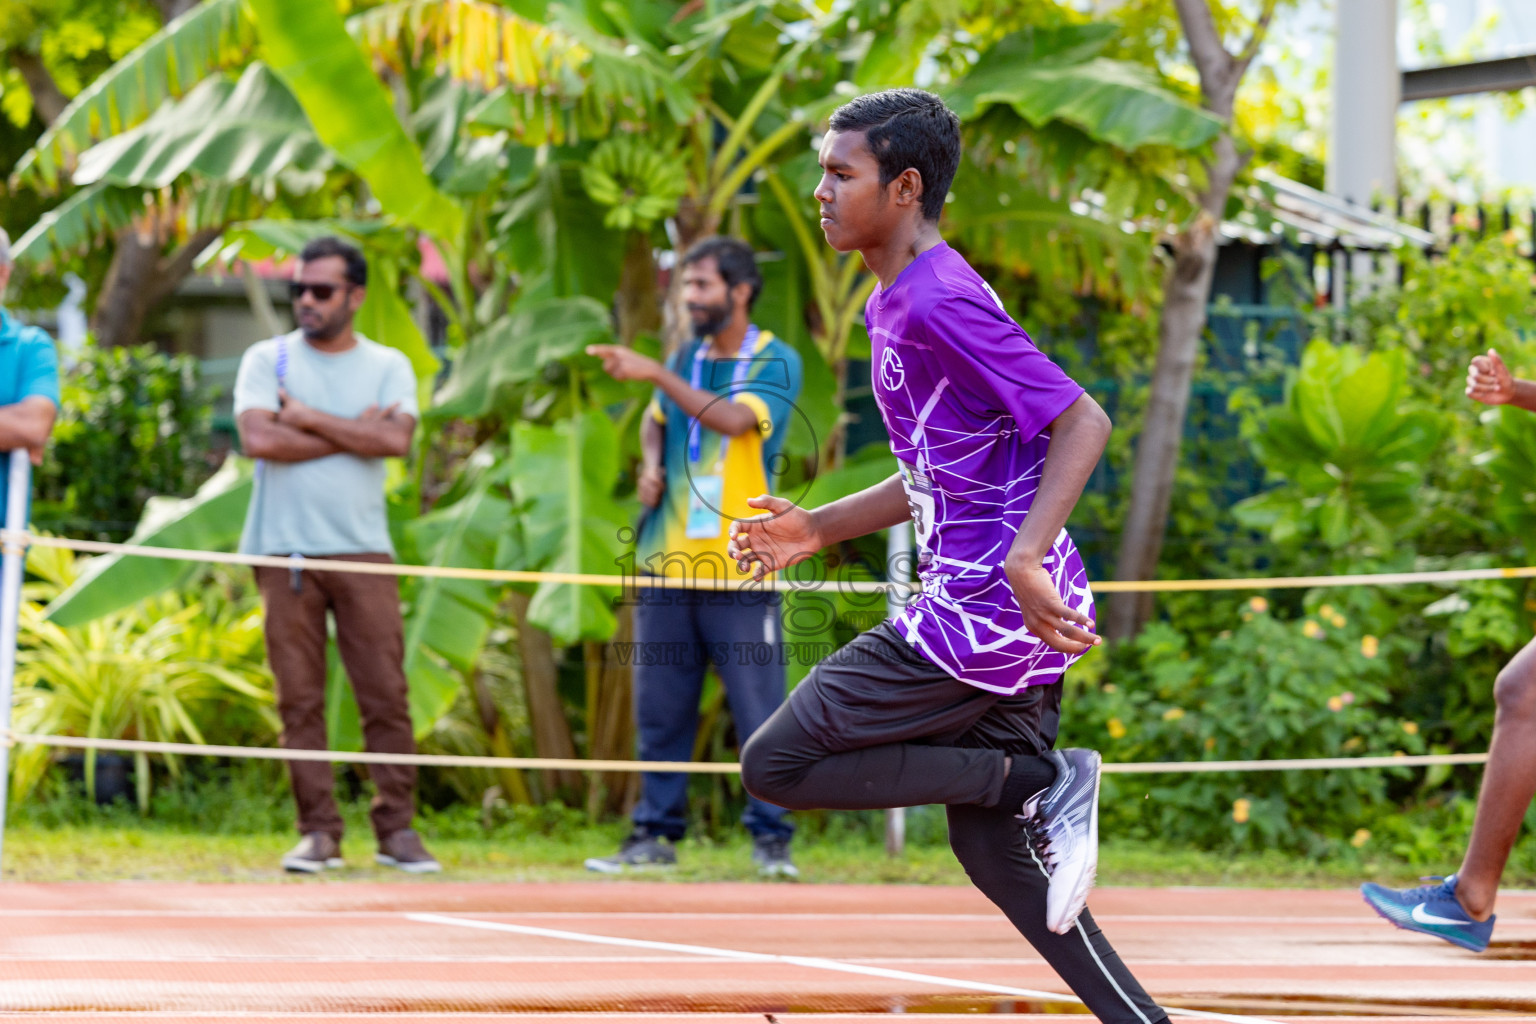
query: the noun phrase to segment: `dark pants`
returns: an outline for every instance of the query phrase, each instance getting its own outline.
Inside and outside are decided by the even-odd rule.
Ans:
[[[638,755],[641,760],[688,761],[693,757],[699,723],[699,706],[706,669],[713,664],[720,676],[739,739],[743,744],[784,701],[785,685],[777,594],[675,590],[642,587],[635,613],[634,701],[638,733]],[[687,829],[687,773],[642,773],[641,797],[632,815],[636,829],[678,840]],[[793,829],[784,809],[750,796],[741,823],[755,836],[791,836]]]
[[[408,754],[416,753],[403,668],[403,630],[396,577],[307,570],[300,574],[297,593],[288,569],[259,567],[254,572],[263,599],[268,656],[276,681],[278,711],[283,724],[282,745],[298,749],[326,749],[327,610],[335,616],[338,649],[358,706],[367,751]],[[328,762],[288,762],[300,833],[325,832],[340,840],[344,826],[333,796],[334,770]],[[380,839],[409,826],[414,814],[415,766],[371,765],[369,771],[377,792],[370,809],[373,830]],[[392,563],[387,554],[350,554],[325,557],[358,562]]]
[[[1060,683],[1033,687],[1007,698],[959,683],[911,647],[888,622],[863,634],[815,668],[742,751],[743,781],[750,792],[792,808],[873,809],[947,803],[950,844],[972,881],[1006,916],[1101,1021],[1111,1024],[1157,1024],[1167,1018],[1131,974],[1086,910],[1069,933],[1059,936],[1046,927],[1047,874],[1025,841],[1016,806],[997,806],[1004,783],[1004,755],[1038,755],[1054,744],[1059,719]]]

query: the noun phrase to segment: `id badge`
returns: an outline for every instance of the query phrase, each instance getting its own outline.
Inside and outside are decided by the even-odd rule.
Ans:
[[[718,539],[721,535],[721,509],[723,501],[723,475],[696,475],[691,478],[685,536],[689,539]]]

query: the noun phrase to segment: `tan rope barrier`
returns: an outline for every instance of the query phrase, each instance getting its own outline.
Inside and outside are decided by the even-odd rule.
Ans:
[[[820,589],[824,582],[784,580],[762,582],[506,570],[372,563],[307,557],[263,556],[37,536],[27,531],[0,530],[0,546],[19,544],[83,552],[211,563],[398,576],[625,587],[642,586],[681,589],[802,591]],[[226,746],[10,733],[5,745],[24,743],[77,749],[345,763],[624,772],[646,771],[725,774],[739,773],[739,764],[714,762],[665,762],[379,753]],[[1347,575],[1164,581],[1106,581],[1093,585],[1098,592],[1199,591],[1444,583],[1536,577],[1536,566],[1526,567]],[[1107,774],[1194,773],[1385,768],[1483,764],[1487,753],[1224,761],[1104,763]],[[896,587],[920,587],[920,582],[829,581],[844,592],[885,593]]]
[[[383,575],[477,580],[495,582],[520,582],[673,589],[811,591],[827,588],[856,593],[884,593],[897,588],[920,589],[921,581],[899,582],[835,580],[799,580],[743,581],[492,569],[361,562],[307,557],[265,556],[136,545],[33,535],[29,532],[0,530],[0,545],[13,543],[81,552],[212,563]],[[1097,593],[1214,591],[1379,586],[1536,578],[1536,566],[1389,573],[1246,578],[1127,581],[1098,581],[1091,586]]]
[[[40,735],[10,732],[10,745],[30,744],[86,750],[105,750],[197,756],[215,756],[272,760],[453,767],[513,768],[535,770],[561,770],[625,772],[646,771],[712,774],[736,774],[740,765],[729,762],[684,762],[503,757],[465,755],[401,754],[338,751],[292,748],[271,748],[159,742],[117,739]]]
[[[665,762],[622,760],[601,760],[383,753],[229,746],[9,733],[9,744],[32,744],[75,749],[119,750],[140,753],[240,757],[275,760],[456,767],[469,767],[626,772],[645,771],[720,774],[739,774],[740,765],[732,762]],[[1105,774],[1195,773],[1384,768],[1482,764],[1488,759],[1485,753],[1254,760],[1250,761],[1138,762],[1104,763]]]

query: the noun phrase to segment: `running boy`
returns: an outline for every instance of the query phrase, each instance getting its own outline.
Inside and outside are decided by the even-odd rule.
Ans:
[[[1487,948],[1496,918],[1492,913],[1502,873],[1536,789],[1536,643],[1533,639],[1499,673],[1494,684],[1496,712],[1491,743],[1468,848],[1458,872],[1434,885],[1398,890],[1367,882],[1361,889],[1367,904],[1398,927],[1431,935],[1479,953]],[[1515,378],[1493,349],[1473,358],[1468,369],[1466,396],[1488,405],[1510,404],[1536,413],[1536,382]]]
[[[960,159],[959,121],[936,96],[915,89],[897,89],[857,98],[834,113],[819,155],[824,174],[815,192],[827,241],[838,251],[858,250],[880,283],[867,304],[875,393],[901,471],[877,486],[809,512],[772,495],[748,502],[768,513],[736,523],[729,553],[760,576],[805,559],[821,548],[913,518],[919,543],[922,594],[894,618],[861,635],[815,668],[743,749],[743,783],[758,798],[789,808],[869,809],[946,803],[952,846],[969,875],[1102,1021],[1157,1024],[1168,1019],[1133,978],[1084,908],[1096,863],[1099,757],[1088,750],[1055,751],[1063,671],[1100,639],[1093,631],[1093,601],[1079,555],[1063,527],[1110,434],[1110,421],[1095,402],[1035,348],[976,272],[939,237],[938,220]]]

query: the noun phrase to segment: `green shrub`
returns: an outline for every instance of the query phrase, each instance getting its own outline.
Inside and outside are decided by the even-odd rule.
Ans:
[[[47,458],[35,474],[32,520],[44,529],[107,540],[123,540],[132,533],[147,500],[154,495],[189,496],[217,464],[210,450],[211,397],[200,381],[197,361],[193,357],[158,353],[152,346],[101,349],[91,345],[81,350],[78,363],[61,374],[62,406]]]
[[[1273,614],[1265,597],[1216,599],[1230,622],[1213,635],[1190,634],[1168,623],[1151,624],[1116,660],[1121,665],[1100,682],[1088,681],[1064,713],[1065,741],[1099,748],[1109,761],[1211,761],[1387,755],[1425,751],[1423,724],[1398,715],[1392,683],[1413,641],[1373,632],[1371,594],[1353,591],[1315,602],[1304,617],[1290,620]],[[1212,847],[1280,847],[1318,852],[1352,838],[1389,800],[1389,779],[1415,780],[1412,771],[1350,769],[1106,776],[1103,803],[1106,832]]]
[[[82,562],[66,551],[36,547],[29,555],[29,568],[41,580],[27,585],[20,613],[13,723],[19,733],[168,742],[269,744],[278,729],[271,680],[264,661],[262,630],[254,593],[233,588],[217,575],[201,585],[168,592],[124,610],[66,630],[43,617],[44,604],[78,577]],[[43,776],[55,752],[50,748],[24,745],[16,753],[10,782],[13,800],[23,801]],[[135,780],[140,810],[149,809],[152,789],[151,756],[134,754]],[[181,769],[179,757],[157,755],[154,760],[176,776]],[[94,796],[94,754],[85,756],[86,788]]]

